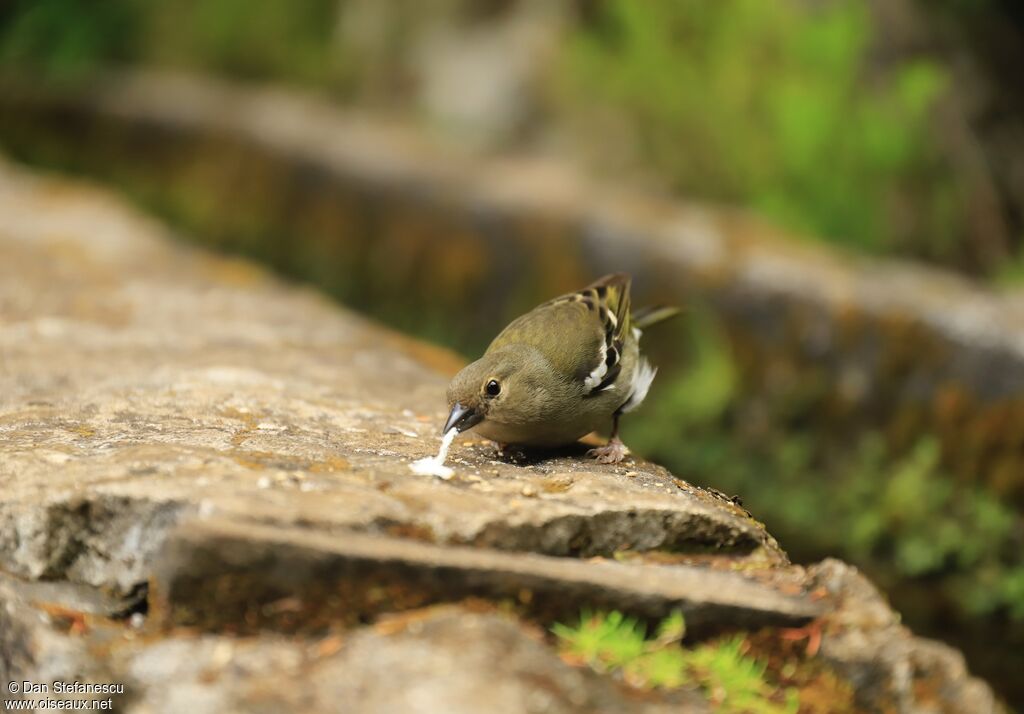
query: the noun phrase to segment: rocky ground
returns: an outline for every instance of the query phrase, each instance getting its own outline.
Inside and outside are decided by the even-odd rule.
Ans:
[[[558,657],[548,626],[577,619],[582,608],[622,611],[652,622],[680,609],[688,625],[687,645],[739,628],[770,640],[803,627],[823,637],[808,659],[846,681],[863,710],[978,712],[998,710],[987,684],[969,676],[956,650],[912,636],[874,588],[853,568],[832,560],[807,568],[793,566],[762,524],[724,495],[702,490],[641,459],[604,467],[583,458],[583,449],[499,460],[492,446],[465,435],[453,447],[451,481],[413,475],[407,464],[435,451],[445,412],[444,387],[458,360],[443,351],[390,332],[304,289],[283,284],[247,263],[197,252],[174,241],[168,230],[103,191],[2,165],[0,171],[0,488],[0,677],[12,681],[123,683],[113,708],[131,712],[335,711],[341,701],[353,712],[590,712],[711,710],[700,689],[650,693]]]

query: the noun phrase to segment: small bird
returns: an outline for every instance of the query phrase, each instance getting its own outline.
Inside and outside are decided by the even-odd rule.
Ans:
[[[630,275],[618,273],[607,275],[579,291],[556,298],[515,319],[492,342],[483,356],[460,371],[452,380],[446,394],[451,412],[441,433],[446,434],[453,428],[461,432],[475,427],[482,436],[497,442],[502,450],[508,445],[550,447],[568,444],[593,431],[611,427],[611,438],[606,445],[587,452],[601,463],[619,463],[629,451],[618,436],[620,416],[641,405],[657,372],[639,351],[640,330],[675,315],[679,310],[670,306],[650,308],[630,314]]]

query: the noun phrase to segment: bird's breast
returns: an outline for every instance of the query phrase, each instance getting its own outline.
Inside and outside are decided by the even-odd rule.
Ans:
[[[520,424],[507,424],[486,419],[474,429],[483,437],[502,443],[529,446],[551,447],[570,444],[603,425],[571,417],[556,422]]]

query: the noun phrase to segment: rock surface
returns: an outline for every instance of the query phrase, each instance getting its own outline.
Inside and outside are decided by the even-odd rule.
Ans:
[[[0,480],[0,673],[10,680],[116,682],[126,689],[112,698],[122,711],[331,711],[341,700],[353,702],[350,711],[665,711],[706,706],[698,692],[646,693],[559,660],[539,627],[591,607],[616,608],[652,621],[681,608],[699,638],[735,627],[810,626],[824,633],[820,656],[852,681],[861,706],[875,710],[995,711],[990,690],[967,673],[957,652],[912,637],[868,582],[842,563],[796,568],[761,525],[725,497],[696,488],[658,467],[635,459],[613,467],[593,464],[578,449],[510,464],[470,436],[455,442],[451,482],[412,475],[407,463],[435,451],[451,355],[383,329],[307,290],[282,284],[249,264],[197,252],[173,242],[167,230],[100,191],[1,165],[0,175]]]

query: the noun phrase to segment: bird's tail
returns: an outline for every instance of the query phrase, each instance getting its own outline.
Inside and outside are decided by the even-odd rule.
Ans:
[[[650,326],[658,323],[673,317],[681,312],[680,308],[674,306],[658,305],[638,309],[633,312],[631,323],[633,326],[643,330]]]

